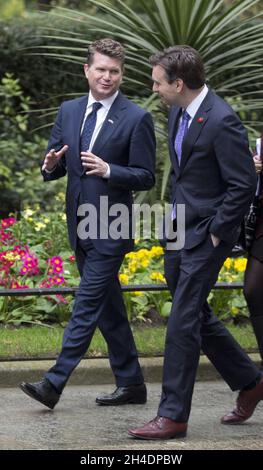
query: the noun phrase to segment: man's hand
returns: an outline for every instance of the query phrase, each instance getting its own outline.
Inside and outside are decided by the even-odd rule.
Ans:
[[[60,150],[56,152],[55,149],[52,149],[46,154],[42,168],[42,171],[46,170],[48,171],[52,171],[56,166],[61,157],[63,156],[68,149],[69,148],[68,145],[64,145]]]
[[[219,240],[221,239],[217,237],[211,233],[210,236],[211,234],[211,239],[214,246],[215,247],[217,247],[219,244],[221,240]]]
[[[102,159],[91,152],[87,151],[88,152],[81,152],[81,158],[83,167],[88,169],[90,170],[86,172],[86,175],[94,175],[103,177],[106,175],[108,168],[108,164],[102,160]]]
[[[262,170],[262,163],[261,159],[259,155],[254,155],[253,159],[254,161],[256,172],[256,173],[260,173]]]

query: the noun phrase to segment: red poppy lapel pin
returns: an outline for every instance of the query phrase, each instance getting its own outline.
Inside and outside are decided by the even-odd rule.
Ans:
[[[203,123],[204,121],[204,117],[198,117],[197,121],[199,122],[197,123]]]

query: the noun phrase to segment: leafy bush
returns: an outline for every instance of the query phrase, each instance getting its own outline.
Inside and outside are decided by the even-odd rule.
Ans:
[[[47,115],[44,120],[39,118],[41,108],[57,108],[58,104],[63,100],[68,93],[81,94],[86,93],[87,86],[81,65],[69,63],[65,61],[52,60],[47,56],[40,55],[40,48],[34,50],[34,47],[42,46],[43,40],[41,36],[49,30],[50,26],[50,20],[46,15],[40,14],[30,14],[23,18],[15,18],[7,22],[0,22],[0,79],[4,77],[6,73],[10,73],[19,78],[19,82],[23,93],[31,98],[31,110],[37,110],[37,113],[30,114],[30,129],[43,125],[52,123],[53,119]],[[54,20],[52,26],[56,28],[57,34],[61,36],[61,31],[67,31],[68,25],[64,20],[59,18]],[[81,35],[82,26],[75,24],[72,35]],[[54,44],[54,38],[47,40],[47,45]],[[49,130],[44,130],[43,135],[47,137]],[[61,47],[68,47],[66,40]],[[82,41],[87,41],[85,34]],[[84,62],[85,53],[82,53]]]
[[[20,210],[22,204],[26,205],[30,203],[39,203],[42,208],[51,210],[53,204],[54,196],[65,188],[65,180],[60,180],[48,185],[44,184],[40,171],[40,162],[43,157],[47,144],[46,140],[34,134],[30,134],[28,130],[28,112],[30,104],[30,98],[23,95],[19,81],[9,74],[7,74],[0,83],[0,97],[2,104],[2,114],[0,114],[0,205],[0,215],[6,217],[10,211],[14,212]]]

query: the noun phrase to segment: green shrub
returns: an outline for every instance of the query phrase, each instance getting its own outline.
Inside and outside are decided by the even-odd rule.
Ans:
[[[2,114],[0,114],[0,214],[3,218],[11,212],[19,211],[22,205],[38,203],[42,208],[51,210],[53,206],[54,195],[64,190],[66,181],[63,179],[50,184],[44,184],[42,176],[40,172],[40,163],[43,157],[47,144],[47,140],[35,134],[30,134],[28,130],[28,111],[30,104],[30,99],[24,96],[21,89],[20,82],[11,75],[7,74],[0,83],[0,97],[2,104]]]
[[[54,60],[40,54],[41,49],[38,47],[43,45],[43,40],[41,36],[47,32],[50,26],[50,20],[47,15],[37,14],[30,14],[24,18],[16,18],[6,22],[0,21],[0,79],[4,77],[6,73],[10,73],[19,78],[19,82],[24,95],[31,97],[31,110],[38,110],[30,115],[30,128],[33,129],[43,125],[52,123],[54,117],[47,116],[43,119],[39,118],[41,108],[56,108],[69,92],[75,95],[86,93],[87,89],[87,84],[83,72],[82,65],[69,63],[65,61]],[[64,20],[57,19],[56,24],[51,25],[57,28],[57,34],[61,36],[60,30],[67,30],[68,26]],[[75,25],[75,31],[77,35],[80,34],[82,29],[81,25]],[[44,43],[48,46],[55,42],[51,39],[47,39]],[[50,129],[44,130],[43,134],[47,137]],[[66,41],[59,45],[67,47]],[[82,53],[84,63],[84,57]]]

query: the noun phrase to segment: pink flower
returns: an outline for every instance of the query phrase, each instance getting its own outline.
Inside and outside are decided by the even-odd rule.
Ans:
[[[11,226],[18,221],[13,217],[8,217],[10,218],[3,219],[1,223],[2,228],[5,229]]]
[[[40,271],[39,268],[39,261],[36,255],[28,253],[30,252],[28,250],[24,255],[22,249],[22,255],[21,253],[20,257],[23,262],[23,265],[20,270],[20,274],[24,275],[26,274],[32,276],[38,275]]]
[[[54,265],[62,265],[63,263],[63,261],[61,257],[57,256],[55,257],[54,257],[48,260],[49,264]]]
[[[75,262],[76,258],[74,255],[72,255],[69,257],[69,261],[71,262]]]
[[[24,265],[20,270],[21,271],[19,271],[21,275],[25,275],[29,273],[29,267]]]
[[[49,277],[45,280],[41,282],[40,287],[45,288],[43,287],[49,288],[55,285],[59,285],[65,283],[65,278],[61,276],[56,276],[54,277]]]
[[[29,248],[28,246],[22,247],[21,245],[17,245],[13,248],[13,252],[18,254],[22,260],[24,258],[29,254]]]
[[[65,278],[61,276],[56,276],[54,279],[54,283],[59,285],[60,284],[66,283],[65,282]]]
[[[63,270],[62,266],[54,266],[53,269],[53,273],[62,273],[63,271]]]
[[[57,256],[47,260],[47,263],[49,267],[48,272],[50,274],[56,274],[63,273],[63,261],[61,257]]]

